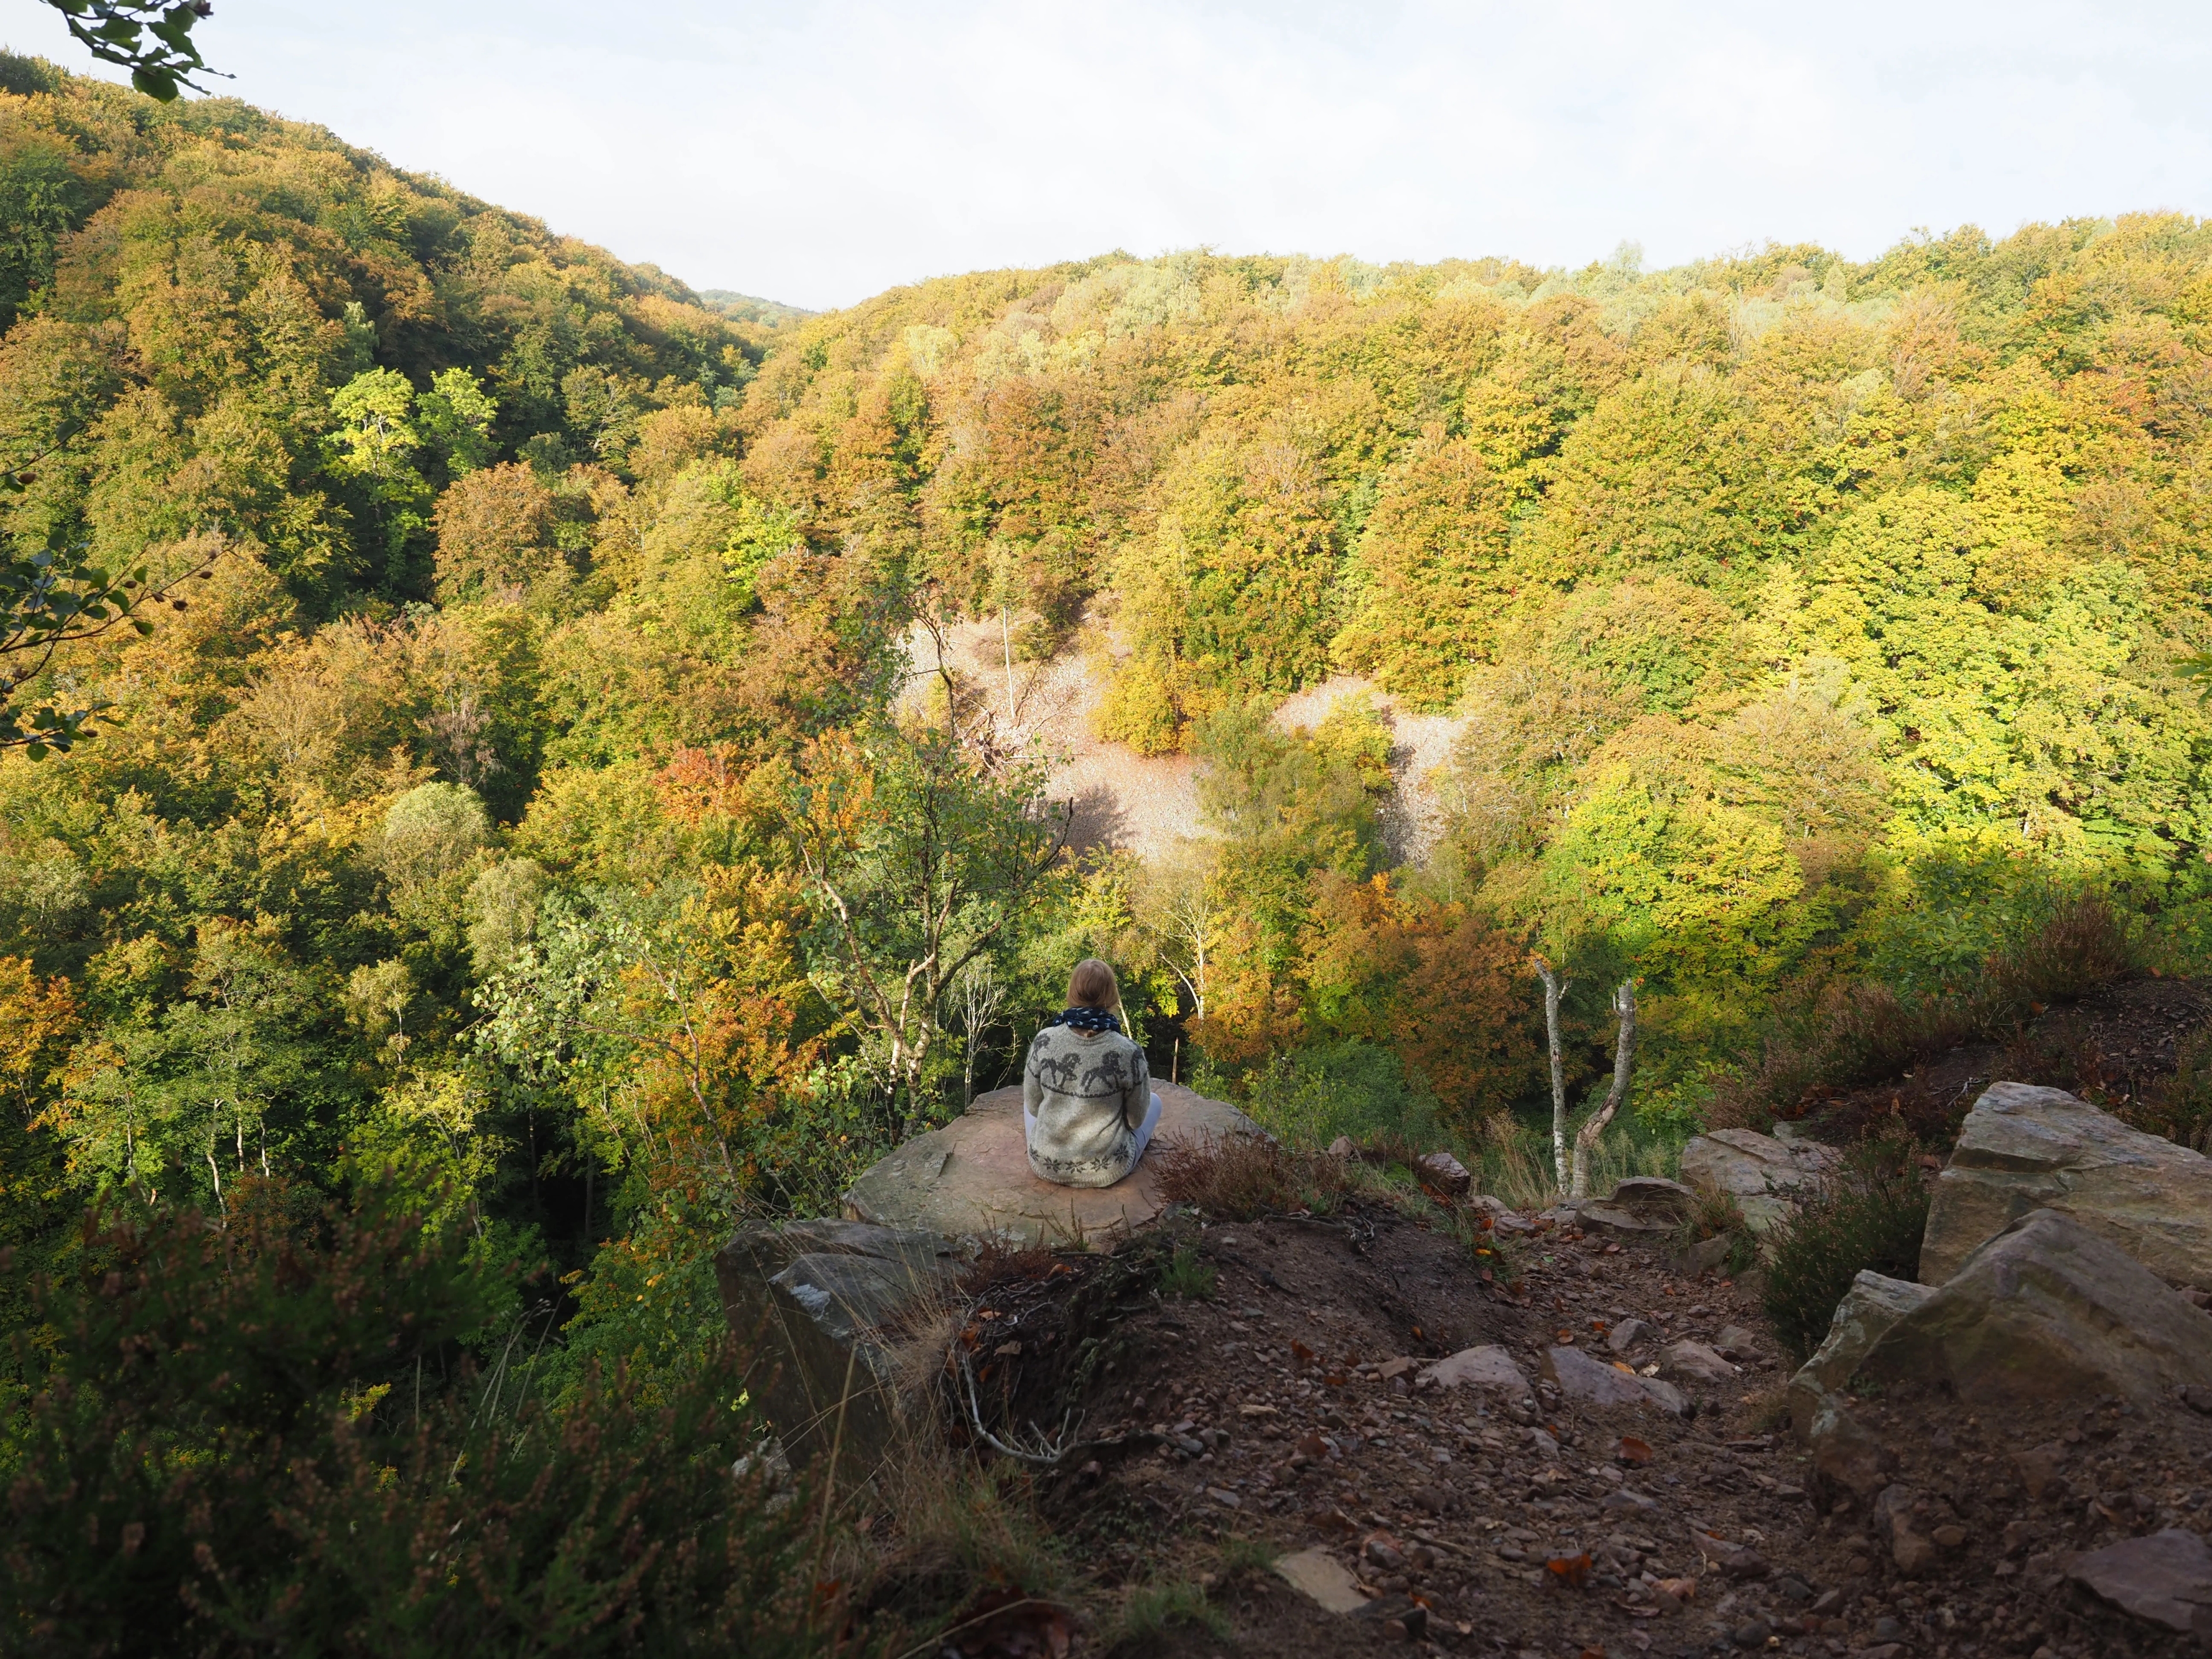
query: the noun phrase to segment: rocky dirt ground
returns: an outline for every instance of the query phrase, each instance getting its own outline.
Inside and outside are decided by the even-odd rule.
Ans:
[[[2212,1419],[2087,1400],[2049,1421],[1985,1421],[1940,1397],[1861,1401],[1894,1455],[1911,1504],[1881,1536],[1866,1508],[1820,1490],[1782,1414],[1789,1364],[1762,1318],[1753,1285],[1674,1271],[1668,1243],[1542,1228],[1519,1239],[1516,1286],[1483,1282],[1459,1238],[1370,1203],[1333,1218],[1173,1223],[1144,1248],[1182,1252],[1166,1283],[1212,1284],[1210,1298],[1178,1298],[1121,1258],[1030,1255],[996,1262],[966,1333],[989,1416],[1007,1425],[1057,1423],[1079,1377],[1079,1437],[1106,1443],[1038,1479],[1038,1500],[1064,1546],[1103,1587],[1196,1577],[1234,1634],[1174,1626],[1145,1650],[1173,1654],[1330,1655],[1386,1648],[1576,1658],[1724,1650],[1871,1656],[2021,1654],[2071,1659],[2196,1651],[2194,1644],[2109,1608],[2059,1575],[2062,1553],[2175,1525],[2197,1530],[2212,1520]],[[1547,1351],[1565,1346],[1673,1381],[1687,1401],[1685,1413],[1578,1401],[1541,1382]],[[1321,1549],[1352,1578],[1346,1613],[1331,1612],[1270,1571],[1240,1539],[1280,1557]],[[1427,1363],[1476,1345],[1499,1345],[1534,1387],[1426,1384]],[[986,1632],[947,1643],[946,1652],[997,1653]]]

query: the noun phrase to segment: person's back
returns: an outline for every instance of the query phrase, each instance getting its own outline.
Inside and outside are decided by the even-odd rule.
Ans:
[[[1118,1003],[1118,988],[1107,964],[1087,959],[1071,979],[1068,1009],[1037,1033],[1028,1051],[1024,1076],[1024,1111],[1027,1149],[1032,1171],[1047,1181],[1074,1187],[1109,1187],[1127,1176],[1141,1158],[1158,1119],[1159,1102],[1152,1092],[1144,1049],[1122,1034],[1110,1009]]]

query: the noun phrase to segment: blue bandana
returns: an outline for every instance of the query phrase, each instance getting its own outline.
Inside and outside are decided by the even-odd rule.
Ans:
[[[1102,1008],[1072,1006],[1047,1020],[1046,1026],[1062,1025],[1082,1031],[1107,1031],[1119,1029],[1119,1023],[1112,1011]]]

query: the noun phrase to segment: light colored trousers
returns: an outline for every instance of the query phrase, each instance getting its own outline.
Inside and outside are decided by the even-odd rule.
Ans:
[[[1162,1115],[1162,1102],[1157,1093],[1152,1093],[1145,1116],[1134,1130],[1134,1150],[1131,1167],[1141,1161],[1156,1131]],[[1034,1135],[1035,1116],[1024,1106],[1024,1112],[1025,1143]]]

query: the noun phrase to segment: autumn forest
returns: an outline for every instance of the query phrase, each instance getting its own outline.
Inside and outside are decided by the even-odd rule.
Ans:
[[[230,99],[151,100],[15,56],[0,58],[0,536],[158,589],[130,627],[58,645],[9,703],[82,715],[82,735],[0,757],[0,1478],[13,1506],[0,1553],[45,1611],[0,1638],[8,1652],[131,1651],[131,1622],[184,1582],[205,1650],[447,1651],[569,1621],[633,1642],[803,1648],[798,1511],[726,1503],[727,1468],[748,1445],[709,1258],[744,1220],[830,1214],[856,1173],[1005,1080],[1081,955],[1114,962],[1154,1069],[1237,1103],[1294,1145],[1388,1134],[1542,1168],[1554,1109],[1542,968],[1560,980],[1561,1110],[1578,1121],[1610,1080],[1623,983],[1639,1009],[1633,1082],[1603,1155],[1651,1170],[1698,1127],[1788,1116],[1856,1027],[1990,1000],[1988,967],[2092,911],[2136,970],[2195,974],[2212,957],[2212,224],[2155,214],[1911,236],[1868,264],[1801,245],[1647,270],[1633,247],[1583,270],[1186,252],[933,278],[827,315],[701,291]],[[1081,735],[1133,794],[1184,779],[1189,822],[1144,844],[1086,828],[1012,687],[1051,670],[1087,687]],[[413,1567],[433,1534],[497,1510],[458,1576],[556,1558],[576,1567],[498,1598],[449,1596]],[[599,1559],[625,1525],[684,1541],[629,1570]],[[102,1549],[145,1505],[201,1519]],[[251,1364],[207,1334],[280,1331]],[[662,1455],[672,1412],[702,1456]],[[150,1261],[137,1299],[99,1287]],[[988,672],[942,646],[981,638]]]

